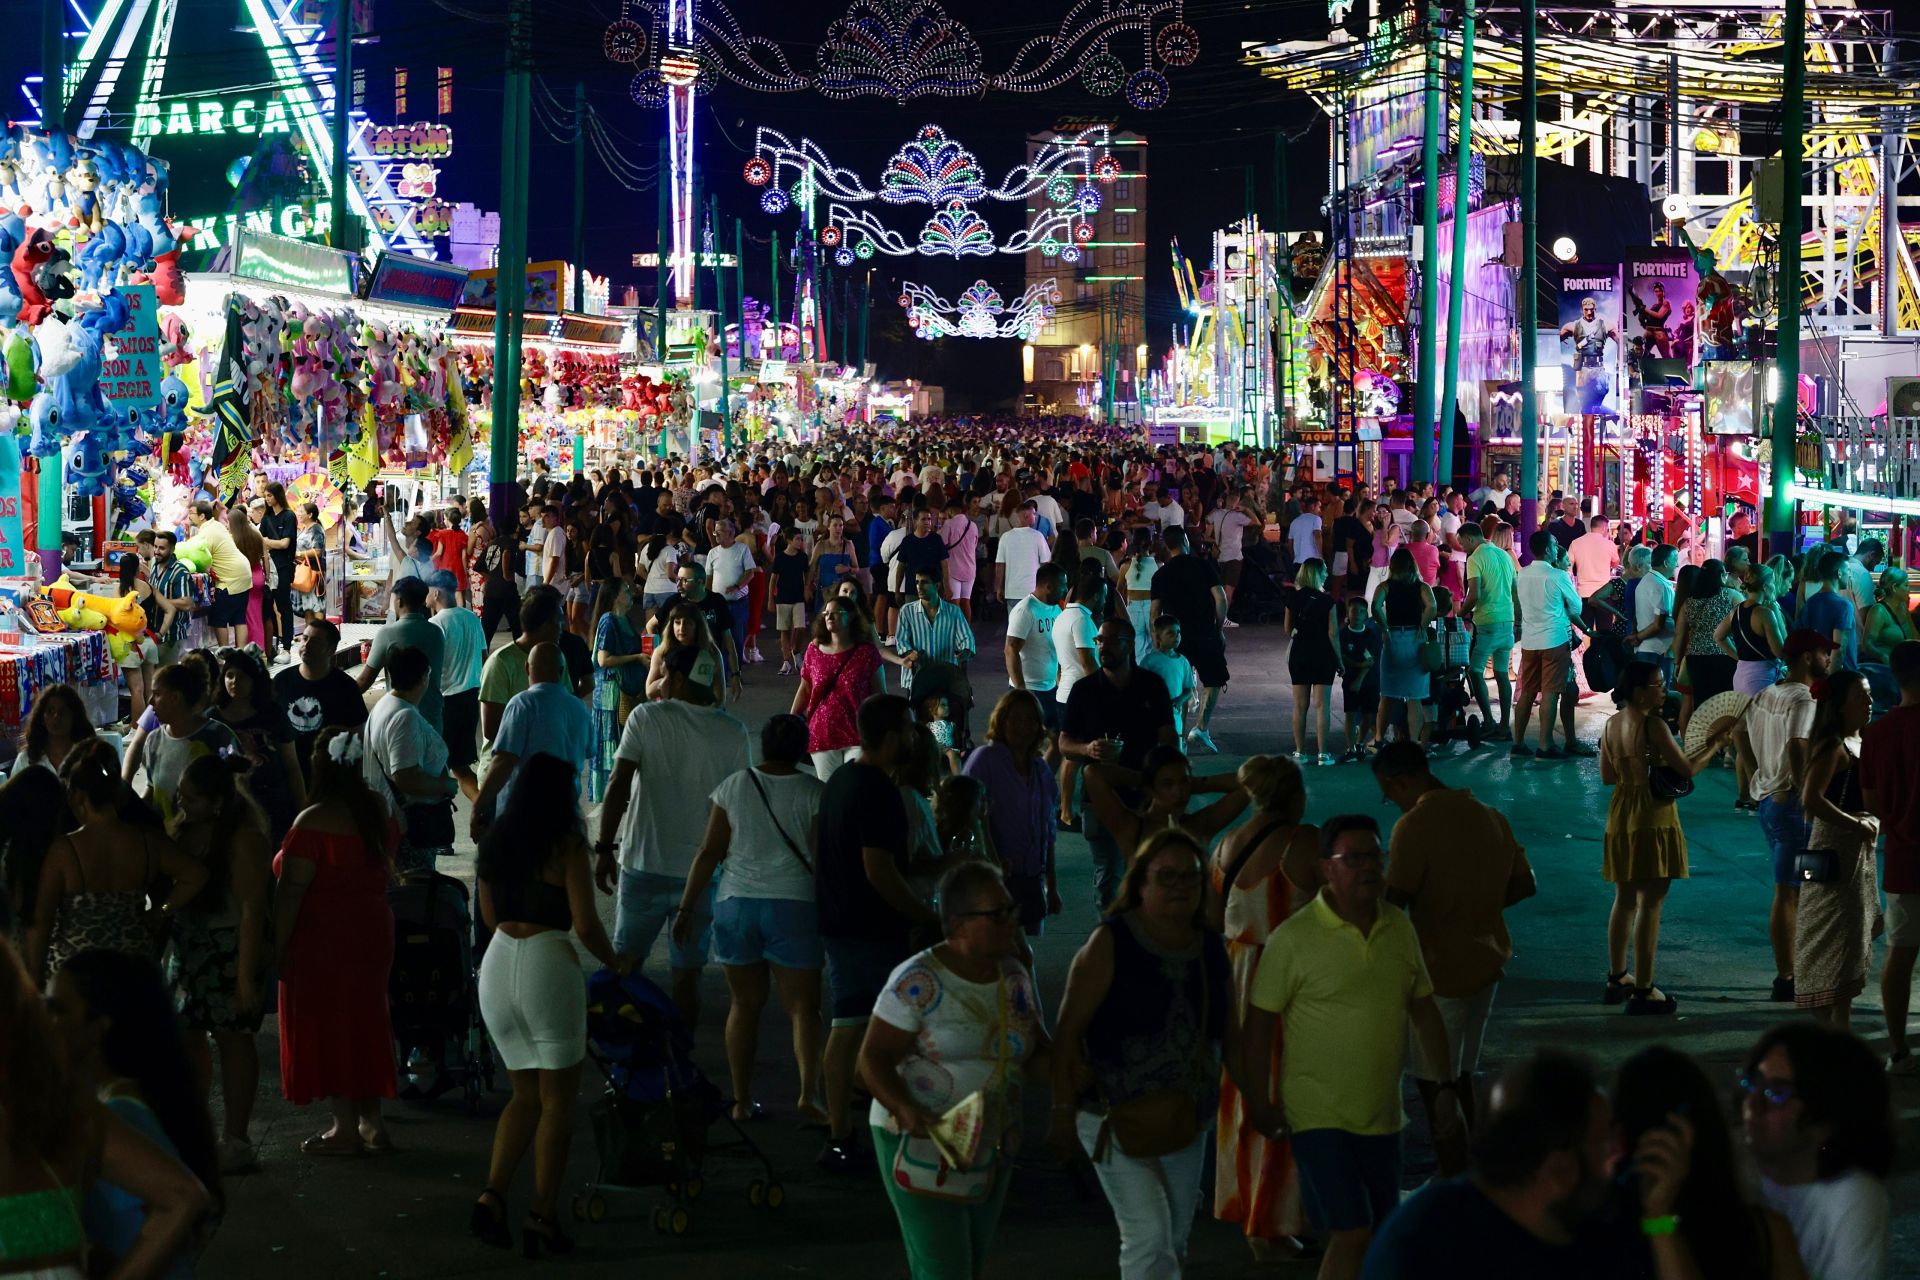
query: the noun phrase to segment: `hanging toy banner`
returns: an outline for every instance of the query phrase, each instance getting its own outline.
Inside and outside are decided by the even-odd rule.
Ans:
[[[0,433],[0,575],[19,575],[25,562],[21,505],[21,458],[17,441],[11,432]]]
[[[155,287],[150,284],[120,285],[114,291],[129,304],[129,319],[125,329],[105,335],[110,350],[103,362],[100,385],[103,396],[119,410],[157,411],[161,400],[161,382],[166,375],[161,366],[159,321],[160,313]]]

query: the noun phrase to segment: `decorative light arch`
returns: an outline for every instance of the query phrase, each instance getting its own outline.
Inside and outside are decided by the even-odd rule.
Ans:
[[[898,303],[907,311],[908,322],[920,338],[930,340],[944,337],[1032,339],[1055,312],[1059,294],[1054,278],[1030,285],[1010,307],[985,280],[977,280],[953,302],[917,283],[904,281]]]

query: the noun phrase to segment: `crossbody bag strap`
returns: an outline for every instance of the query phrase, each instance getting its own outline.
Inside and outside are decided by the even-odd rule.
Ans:
[[[782,839],[810,876],[814,873],[814,867],[780,822],[757,771],[749,768],[748,775],[766,810],[769,817]]]
[[[1261,845],[1282,827],[1292,825],[1284,819],[1278,819],[1259,831],[1236,856],[1228,866],[1223,881],[1222,895],[1223,901],[1230,893],[1239,875]]]

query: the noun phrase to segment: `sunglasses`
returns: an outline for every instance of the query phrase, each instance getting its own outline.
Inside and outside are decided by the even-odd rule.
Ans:
[[[1010,902],[998,907],[972,910],[957,913],[958,918],[984,918],[1003,923],[1011,922],[1017,918],[1020,910],[1017,904]]]
[[[1796,1099],[1797,1094],[1792,1082],[1777,1083],[1770,1082],[1764,1077],[1757,1077],[1750,1074],[1743,1074],[1737,1078],[1736,1084],[1743,1094],[1750,1096],[1759,1096],[1769,1105],[1776,1108],[1783,1107]]]

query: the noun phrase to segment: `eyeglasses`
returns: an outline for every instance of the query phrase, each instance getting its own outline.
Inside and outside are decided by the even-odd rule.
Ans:
[[[1378,865],[1386,859],[1384,853],[1378,849],[1369,851],[1358,851],[1329,855],[1329,860],[1343,862],[1353,866]]]
[[[972,910],[956,913],[957,918],[987,918],[1000,923],[1009,923],[1017,918],[1020,910],[1018,904],[1010,902],[998,907]]]
[[[1774,1108],[1783,1107],[1796,1099],[1797,1093],[1792,1082],[1771,1082],[1764,1077],[1742,1074],[1736,1081],[1737,1087],[1748,1096],[1757,1095]]]
[[[1163,887],[1181,887],[1197,883],[1202,879],[1201,871],[1197,870],[1177,871],[1164,870],[1154,872],[1150,878],[1151,883]]]

